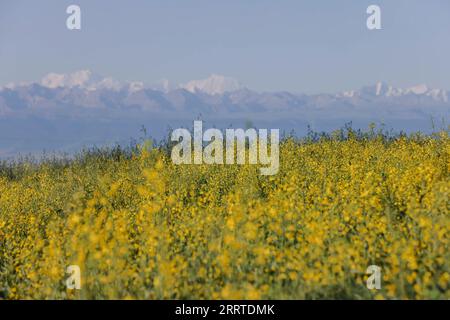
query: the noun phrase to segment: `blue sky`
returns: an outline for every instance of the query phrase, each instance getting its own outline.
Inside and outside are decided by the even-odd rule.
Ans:
[[[177,83],[204,78],[213,73],[235,77],[250,88],[263,91],[283,90],[308,93],[331,92],[355,88],[381,80],[402,87],[423,83],[440,88],[450,89],[450,0],[397,0],[393,1],[371,0],[317,0],[311,1],[289,0],[146,0],[117,1],[111,0],[42,0],[38,1],[0,0],[0,85],[10,82],[37,80],[49,72],[65,73],[87,68],[97,73],[123,80],[140,80],[150,84],[165,78]],[[82,8],[82,31],[70,31],[66,29],[66,6],[77,3]],[[366,7],[371,4],[381,5],[383,30],[369,31],[366,27]]]

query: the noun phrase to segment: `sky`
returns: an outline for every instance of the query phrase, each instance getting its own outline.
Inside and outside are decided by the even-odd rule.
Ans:
[[[152,84],[166,78],[175,83],[184,83],[193,79],[202,79],[213,73],[233,77],[251,89],[262,91],[286,91],[307,93],[335,92],[362,87],[381,80],[399,87],[406,87],[421,83],[437,88],[450,89],[450,1],[446,0],[313,0],[134,0],[126,1],[104,0],[27,0],[0,0],[0,86],[12,82],[39,80],[48,72],[67,73],[87,68],[96,73],[126,81],[137,80]],[[80,5],[82,15],[82,30],[70,32],[66,27],[66,8],[72,4]],[[366,26],[367,8],[371,3],[381,6],[382,30],[368,30]]]

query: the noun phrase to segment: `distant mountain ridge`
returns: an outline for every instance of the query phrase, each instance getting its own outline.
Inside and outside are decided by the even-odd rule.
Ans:
[[[445,103],[449,102],[449,92],[445,90],[441,89],[436,89],[430,88],[425,84],[421,84],[411,87],[404,89],[400,88],[396,88],[383,82],[379,82],[372,86],[363,87],[360,91],[347,91],[340,94],[340,96],[345,97],[363,96],[390,97],[399,97],[411,95],[429,97],[436,101],[445,102]]]
[[[449,94],[446,90],[429,88],[424,84],[404,89],[392,87],[382,82],[356,90],[347,91],[335,94],[321,94],[309,95],[284,92],[256,92],[245,87],[235,79],[214,74],[205,80],[195,80],[172,88],[166,81],[161,86],[146,86],[141,82],[120,82],[114,79],[101,77],[88,70],[82,70],[69,74],[49,73],[40,82],[6,86],[0,89],[0,116],[17,113],[24,114],[49,115],[53,112],[75,115],[90,109],[130,110],[136,112],[170,113],[175,112],[188,113],[192,112],[213,113],[258,112],[293,112],[309,110],[331,109],[338,113],[340,109],[357,108],[396,108],[400,107],[417,110],[418,107],[426,110],[432,108],[449,108]]]
[[[278,128],[285,131],[293,130],[300,135],[305,134],[308,126],[317,131],[329,131],[342,127],[345,123],[352,122],[354,128],[367,128],[370,123],[383,124],[386,129],[429,132],[437,122],[440,127],[448,125],[450,111],[449,92],[420,85],[405,89],[397,88],[381,82],[355,90],[332,94],[318,94],[310,95],[285,92],[259,92],[248,89],[235,79],[217,75],[201,80],[195,80],[176,86],[165,80],[153,85],[147,85],[139,81],[123,82],[99,76],[88,70],[82,70],[69,74],[50,73],[39,82],[12,84],[0,88],[0,158],[15,156],[20,153],[40,153],[44,150],[74,152],[84,146],[101,145],[115,143],[128,144],[130,139],[142,136],[140,130],[143,125],[152,137],[159,139],[167,136],[167,128],[190,127],[195,119],[202,118],[209,126],[226,127],[245,127],[248,123],[261,128]]]

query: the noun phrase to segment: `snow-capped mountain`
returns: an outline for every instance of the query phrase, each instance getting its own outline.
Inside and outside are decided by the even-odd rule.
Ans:
[[[357,91],[353,90],[344,92],[337,96],[352,98],[356,96],[363,97],[383,97],[387,98],[402,97],[410,95],[429,97],[436,101],[447,102],[449,101],[449,95],[448,91],[442,89],[438,89],[430,88],[425,84],[420,84],[412,87],[406,88],[397,88],[387,84],[383,82],[379,82],[375,84],[376,85],[363,87],[362,89]]]
[[[211,76],[206,79],[200,80],[193,80],[179,87],[182,88],[192,93],[202,92],[210,95],[223,94],[227,92],[231,92],[236,91],[244,87],[235,79],[216,74],[212,74]]]
[[[189,126],[199,116],[217,126],[243,126],[242,121],[248,120],[264,128],[275,128],[302,133],[309,124],[316,130],[333,130],[351,121],[356,127],[365,128],[372,122],[385,124],[396,130],[425,131],[431,128],[431,118],[448,123],[450,112],[449,91],[421,85],[407,88],[397,88],[382,82],[356,89],[334,94],[321,94],[309,95],[286,92],[257,92],[242,86],[237,80],[214,74],[207,79],[191,81],[183,85],[171,84],[167,79],[153,85],[146,85],[140,81],[124,82],[97,75],[86,69],[69,74],[48,74],[38,82],[11,84],[0,88],[0,154],[13,154],[19,151],[65,148],[69,146],[75,149],[86,144],[101,144],[107,141],[122,141],[127,138],[139,136],[139,129],[143,124],[154,137],[164,135],[169,127]]]
[[[145,89],[144,83],[140,81],[121,82],[110,77],[103,77],[97,74],[92,73],[90,70],[82,70],[67,74],[50,73],[43,77],[39,83],[43,87],[51,89],[63,88],[67,89],[80,88],[88,91],[105,90],[117,91],[122,90],[127,90],[131,93]]]
[[[435,107],[449,107],[449,91],[430,88],[424,84],[404,89],[394,87],[382,82],[356,90],[352,90],[334,94],[303,95],[284,92],[255,92],[244,87],[235,79],[214,74],[204,80],[194,80],[180,86],[172,85],[166,79],[153,86],[147,86],[142,82],[121,82],[109,77],[101,77],[86,69],[69,74],[50,73],[35,83],[12,84],[0,89],[0,114],[17,111],[37,113],[50,112],[54,109],[71,113],[81,108],[138,110],[156,112],[210,112],[214,113],[257,112],[277,112],[284,111],[295,112],[307,109],[312,110],[332,109],[334,113],[347,108],[372,108],[376,110],[402,107],[406,109],[419,107],[425,110]]]
[[[94,90],[103,89],[118,90],[123,86],[120,82],[109,77],[107,78],[102,78],[101,76],[94,74],[89,70],[81,70],[70,74],[63,74],[51,73],[42,78],[40,84],[44,87],[52,89],[59,88],[71,88],[78,87],[84,89],[93,91]]]
[[[165,79],[153,85],[147,86],[142,82],[138,81],[121,82],[110,77],[103,77],[88,70],[82,70],[67,74],[49,73],[38,82],[28,83],[9,84],[0,88],[0,92],[7,96],[26,96],[31,99],[22,100],[22,108],[26,108],[27,104],[43,102],[43,92],[50,94],[52,100],[64,97],[64,102],[77,100],[74,96],[100,96],[111,95],[116,96],[120,92],[120,98],[127,99],[138,92],[146,92],[139,94],[143,100],[154,98],[151,96],[177,96],[169,93],[179,91],[184,92],[185,96],[190,94],[201,97],[209,103],[215,104],[225,98],[226,102],[233,104],[249,104],[264,105],[268,108],[273,107],[277,110],[280,105],[287,107],[297,107],[301,105],[318,103],[323,104],[334,103],[338,101],[344,101],[351,104],[362,104],[366,102],[394,101],[399,102],[399,98],[405,98],[405,103],[409,103],[415,98],[419,98],[424,103],[432,102],[445,104],[449,102],[449,92],[442,89],[429,88],[426,84],[421,84],[407,88],[397,88],[382,82],[356,90],[345,91],[337,94],[319,94],[307,96],[283,92],[260,93],[247,89],[236,79],[215,74],[201,80],[193,80],[181,85],[174,85]],[[138,106],[140,101],[134,98],[133,100]],[[218,96],[213,99],[207,96]],[[114,104],[121,104],[119,100]]]

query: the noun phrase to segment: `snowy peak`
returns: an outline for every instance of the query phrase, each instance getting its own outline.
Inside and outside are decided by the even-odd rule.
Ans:
[[[425,84],[420,84],[413,87],[406,89],[406,92],[411,93],[417,94],[418,95],[422,94],[426,94],[429,90],[427,85]]]
[[[145,86],[143,82],[137,81],[132,82],[128,83],[128,91],[131,93],[137,92],[145,89]]]
[[[44,76],[41,80],[36,83],[41,86],[49,89],[66,88],[79,88],[89,91],[93,91],[103,89],[117,91],[122,90],[126,90],[131,93],[146,89],[148,88],[166,93],[176,89],[184,89],[194,94],[199,93],[205,93],[211,95],[220,95],[229,92],[236,91],[244,87],[236,79],[220,75],[214,74],[205,79],[199,80],[193,80],[181,85],[173,85],[166,78],[152,86],[146,87],[143,82],[135,81],[120,82],[110,77],[103,77],[92,72],[87,70],[81,70],[66,74],[60,73],[50,73]],[[10,83],[3,88],[12,89],[27,86],[34,83],[22,83],[16,84]]]
[[[72,88],[77,87],[91,91],[102,89],[108,89],[117,91],[121,89],[127,89],[131,92],[135,92],[146,88],[142,82],[132,82],[122,83],[109,77],[104,78],[91,72],[90,70],[81,70],[68,74],[49,73],[41,79],[40,84],[44,87],[52,89],[59,88]],[[231,92],[236,91],[242,88],[241,84],[235,79],[220,75],[214,74],[207,78],[200,80],[193,80],[177,87],[187,90],[192,93],[205,93],[211,95],[223,94],[226,92]],[[159,91],[168,92],[176,88],[171,85],[167,79],[160,82],[151,87]]]
[[[383,82],[378,82],[374,85],[364,87],[359,90],[355,91],[356,90],[345,91],[337,95],[337,97],[344,98],[352,98],[357,97],[366,98],[377,98],[382,97],[391,98],[407,96],[423,96],[428,97],[436,101],[444,102],[448,102],[448,93],[446,90],[429,88],[426,84],[420,84],[412,87],[406,88],[397,88],[387,84]]]
[[[75,87],[77,86],[84,87],[91,82],[92,75],[91,71],[87,70],[81,70],[70,74],[66,74],[50,73],[43,77],[40,84],[45,87],[53,89],[60,87]]]
[[[244,110],[293,110],[307,107],[312,109],[329,107],[331,109],[352,106],[372,108],[382,106],[397,106],[414,107],[423,106],[424,108],[449,106],[449,91],[431,88],[425,84],[421,84],[407,88],[398,88],[383,82],[379,82],[373,85],[364,87],[358,90],[351,90],[336,94],[327,94],[305,95],[282,92],[257,92],[246,89],[236,79],[214,74],[203,80],[193,80],[181,85],[173,85],[167,80],[162,80],[150,87],[139,81],[128,81],[120,82],[110,77],[103,77],[95,74],[88,70],[81,70],[67,74],[51,73],[46,75],[39,82],[10,84],[0,88],[0,110],[10,110],[22,108],[36,108],[66,105],[96,107],[127,107],[140,108],[151,110],[191,110],[202,107],[205,111],[218,110],[229,110],[233,111]],[[75,90],[59,90],[66,89],[77,89]]]
[[[387,84],[383,82],[377,82],[375,85],[363,87],[358,91],[353,91],[353,96],[357,95],[364,96],[388,96],[392,94],[393,88]],[[348,92],[344,92],[343,94],[348,94]]]
[[[179,87],[182,88],[192,93],[203,92],[211,95],[222,94],[226,92],[231,92],[236,91],[242,88],[242,85],[235,79],[219,75],[214,74],[206,79],[200,80],[193,80]]]
[[[429,88],[426,84],[422,84],[406,89],[405,92],[407,94],[424,95],[430,97],[434,100],[446,102],[448,102],[448,93],[446,90]]]
[[[89,70],[80,70],[70,74],[66,74],[50,73],[42,78],[40,84],[44,87],[52,89],[59,88],[59,87],[70,88],[79,87],[90,91],[94,91],[100,89],[120,90],[122,86],[120,82],[109,77],[107,78],[102,78],[101,76],[94,74]]]

